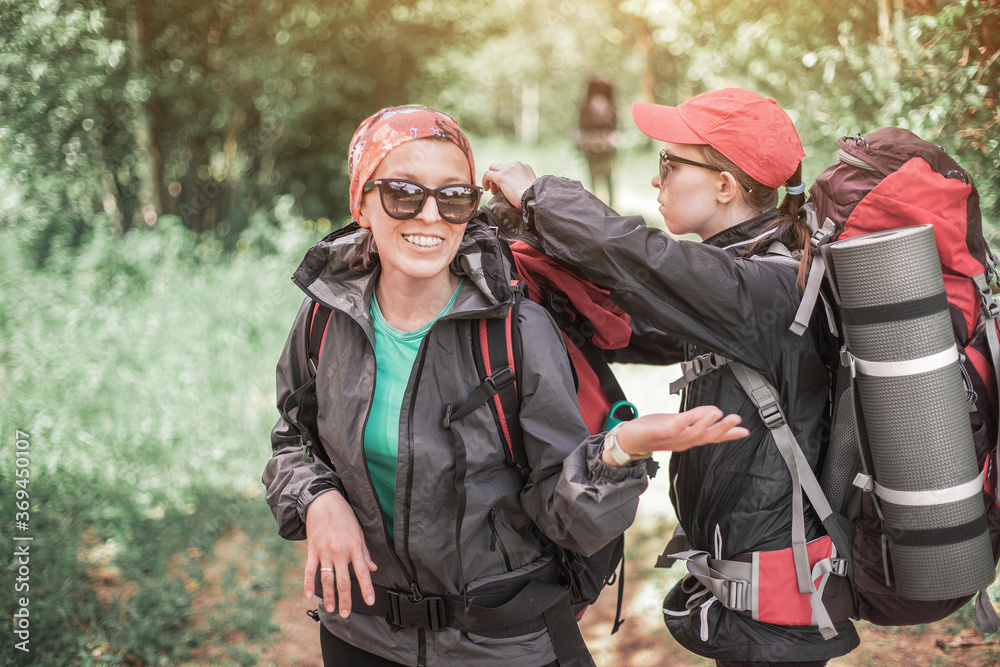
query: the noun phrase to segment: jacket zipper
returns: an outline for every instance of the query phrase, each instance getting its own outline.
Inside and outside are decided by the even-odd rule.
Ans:
[[[861,159],[849,153],[843,149],[839,149],[838,152],[838,159],[842,162],[861,169],[873,171],[877,171],[876,167]]]
[[[389,550],[400,569],[410,581],[410,587],[414,602],[422,599],[417,580],[416,573],[405,567],[390,538],[386,521],[383,513],[382,520],[383,536]],[[373,495],[378,503],[378,496],[371,475],[363,442],[364,427],[363,429],[361,451],[368,483]],[[377,371],[373,376],[372,389],[365,417],[363,424],[366,426],[374,403],[374,392],[377,375]],[[352,317],[351,318],[362,330],[370,345],[374,348],[366,330],[362,324]]]
[[[403,504],[404,518],[402,525],[406,532],[403,544],[407,559],[412,562],[409,550],[410,511],[412,499],[413,481],[414,455],[413,420],[417,390],[426,356],[427,338],[431,333],[433,326],[427,332],[421,342],[415,364],[416,370],[413,377],[410,403],[407,418],[407,455],[408,469],[405,487],[405,500]],[[415,572],[411,582],[411,587],[415,600],[419,601],[422,597],[417,584]]]
[[[491,552],[495,552],[498,544],[507,572],[512,571],[511,563],[509,558],[509,554],[496,526],[497,514],[496,508],[492,507],[489,512],[488,519],[491,531],[491,537],[490,548]]]

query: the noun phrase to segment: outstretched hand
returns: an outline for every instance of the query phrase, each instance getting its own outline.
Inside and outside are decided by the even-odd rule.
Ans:
[[[656,451],[684,451],[693,447],[747,437],[750,433],[746,428],[738,426],[742,418],[737,414],[724,415],[723,411],[714,406],[699,406],[677,414],[651,414],[623,423],[616,433],[620,447],[633,456],[643,456]],[[607,453],[602,456],[607,463],[614,463]]]
[[[364,598],[369,606],[375,601],[370,572],[377,570],[365,543],[363,532],[353,510],[339,491],[329,491],[318,496],[309,504],[306,516],[307,542],[307,555],[304,584],[305,594],[310,600],[313,596],[316,570],[320,567],[326,612],[334,613],[334,584],[339,598],[339,613],[342,618],[348,618],[352,607],[349,565],[352,566]]]
[[[524,193],[537,179],[531,167],[520,162],[512,162],[507,164],[493,163],[483,175],[483,187],[490,190],[492,194],[502,191],[511,204],[517,209],[521,209],[521,200]]]

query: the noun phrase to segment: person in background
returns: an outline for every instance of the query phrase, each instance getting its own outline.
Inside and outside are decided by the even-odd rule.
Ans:
[[[613,88],[610,80],[602,77],[594,77],[589,81],[586,94],[580,105],[578,129],[576,136],[577,147],[584,155],[587,161],[591,179],[591,189],[596,193],[606,193],[606,201],[609,206],[614,206],[613,169],[618,140],[617,125],[617,114],[614,102]]]
[[[522,354],[519,372],[519,423],[531,472],[526,479],[506,464],[498,427],[487,405],[446,425],[446,406],[460,404],[481,381],[471,345],[472,326],[482,318],[506,318],[515,297],[508,265],[495,234],[475,217],[480,195],[470,142],[452,118],[431,108],[411,106],[383,109],[363,122],[352,139],[349,156],[351,211],[356,222],[310,248],[293,278],[306,294],[277,367],[277,404],[282,415],[271,433],[273,455],[262,474],[267,497],[283,538],[309,540],[303,583],[307,597],[314,595],[317,570],[322,588],[320,640],[326,665],[554,665],[561,661],[560,634],[549,631],[553,617],[574,625],[553,553],[553,544],[590,554],[623,532],[634,518],[638,497],[648,483],[644,459],[653,450],[677,450],[746,436],[738,417],[707,406],[680,414],[647,415],[591,437],[580,415],[567,353],[557,326],[540,306],[524,299],[517,312]],[[331,310],[314,367],[307,342],[317,302]],[[518,593],[537,580],[560,592],[546,607],[523,603]],[[316,434],[304,427],[302,390],[314,391]],[[314,447],[315,458],[303,457],[303,443]]]
[[[746,90],[731,88],[703,93],[676,107],[637,102],[632,105],[633,120],[647,136],[665,142],[652,183],[668,233],[647,226],[640,217],[621,217],[571,180],[535,174],[523,163],[490,166],[482,183],[522,209],[524,229],[538,236],[542,251],[610,292],[613,300],[650,331],[633,333],[634,347],[645,349],[647,363],[685,362],[685,408],[712,405],[741,416],[751,435],[746,439],[692,449],[671,455],[669,478],[680,530],[665,555],[686,550],[689,574],[664,599],[664,621],[679,644],[726,667],[768,664],[817,666],[857,648],[860,640],[849,618],[853,607],[846,577],[822,575],[818,590],[809,571],[821,560],[832,564],[836,549],[810,506],[797,518],[792,478],[771,432],[739,381],[732,360],[758,372],[777,390],[782,412],[811,468],[817,470],[828,437],[830,366],[835,366],[822,326],[810,326],[801,337],[790,331],[810,264],[810,232],[800,208],[805,199],[801,173],[802,144],[791,120],[775,101]],[[746,595],[717,595],[705,582],[724,571],[780,561],[774,572],[762,567],[754,586],[745,587]],[[703,241],[677,241],[669,234],[695,234]],[[807,543],[801,550],[801,569],[792,545]]]

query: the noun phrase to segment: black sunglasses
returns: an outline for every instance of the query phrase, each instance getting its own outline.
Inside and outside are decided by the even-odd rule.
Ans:
[[[718,167],[677,156],[667,153],[666,150],[661,150],[659,154],[660,159],[659,168],[659,176],[661,183],[666,179],[667,175],[666,171],[667,167],[670,162],[695,166],[722,173],[724,170]],[[740,184],[749,194],[753,190],[741,182]]]
[[[433,189],[411,180],[399,178],[373,180],[366,182],[363,188],[363,194],[374,188],[378,187],[382,205],[385,211],[390,217],[401,220],[412,218],[420,212],[428,196],[434,196],[439,213],[444,220],[454,224],[462,224],[468,222],[476,213],[483,190],[480,186],[459,183],[449,184]]]

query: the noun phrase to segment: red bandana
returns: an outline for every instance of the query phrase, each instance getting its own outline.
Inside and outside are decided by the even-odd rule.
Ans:
[[[362,122],[352,139],[349,152],[350,207],[353,218],[358,220],[362,197],[362,187],[370,178],[386,155],[395,148],[408,141],[427,138],[440,138],[453,142],[466,154],[470,167],[470,182],[475,182],[475,164],[470,143],[455,121],[450,116],[432,108],[416,105],[383,109]]]

